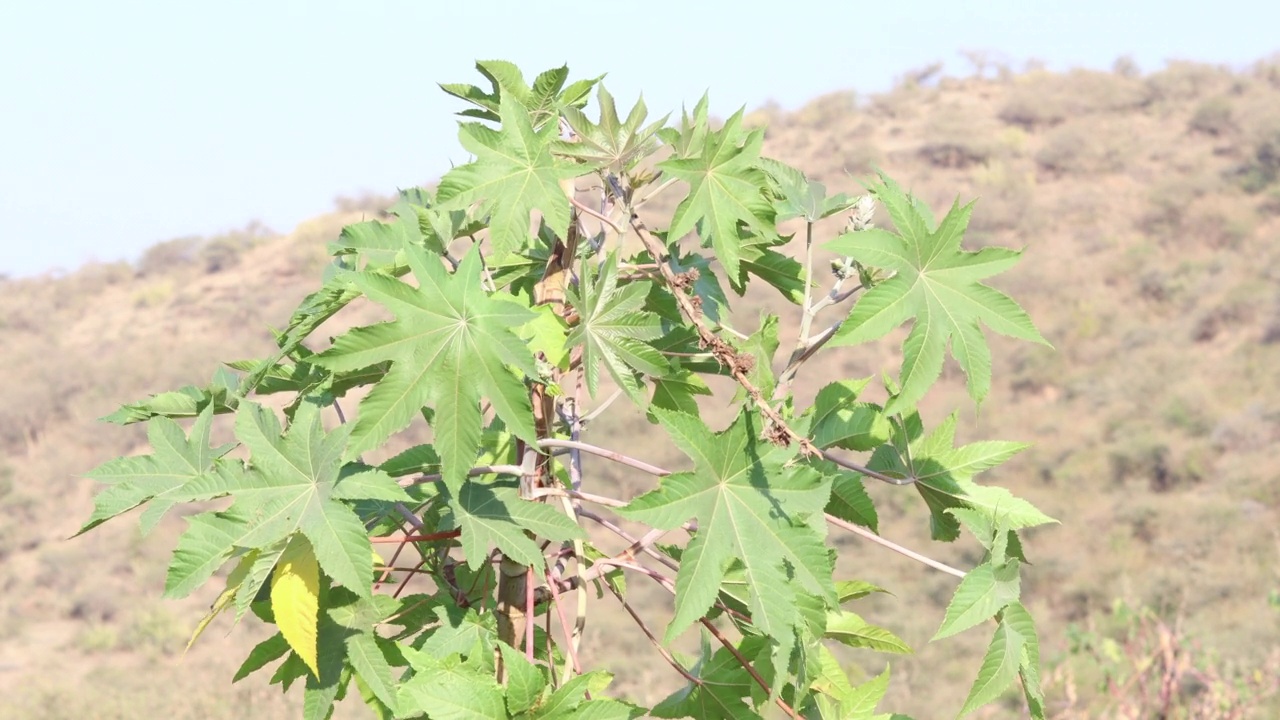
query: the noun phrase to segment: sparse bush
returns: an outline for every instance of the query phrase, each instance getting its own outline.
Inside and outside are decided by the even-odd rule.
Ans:
[[[1163,718],[1185,720],[1242,720],[1274,706],[1267,704],[1280,693],[1280,649],[1271,648],[1265,655],[1250,662],[1215,658],[1188,635],[1182,616],[1166,619],[1173,611],[1159,611],[1147,606],[1134,607],[1117,599],[1108,618],[1102,621],[1091,620],[1087,629],[1069,628],[1069,654],[1046,673],[1045,683],[1059,700],[1055,720],[1081,720],[1098,717],[1121,718]],[[1080,693],[1083,688],[1098,686],[1102,693]]]
[[[1174,462],[1170,447],[1162,442],[1138,439],[1120,444],[1109,453],[1108,458],[1110,464],[1112,481],[1117,484],[1124,484],[1134,480],[1144,481],[1150,491],[1158,493],[1168,492],[1189,482],[1194,482],[1200,478],[1188,475],[1185,470]]]
[[[1131,56],[1125,55],[1116,59],[1112,67],[1112,72],[1118,76],[1130,79],[1139,79],[1142,75],[1141,70],[1137,63]]]
[[[1276,298],[1272,303],[1272,307],[1263,330],[1262,340],[1263,344],[1272,344],[1280,342],[1280,294]]]
[[[335,198],[334,205],[339,212],[347,213],[358,212],[373,214],[382,212],[394,205],[398,198],[394,195],[385,195],[378,193],[367,192],[354,196],[341,195]]]
[[[165,654],[171,654],[183,648],[188,632],[169,611],[161,607],[146,607],[137,609],[118,635],[118,645],[124,649],[153,651]]]
[[[975,115],[972,109],[954,106],[945,106],[934,109],[925,124],[919,155],[932,165],[945,168],[965,168],[972,165],[986,163],[999,149],[998,135],[1000,128],[988,119]]]
[[[842,123],[847,123],[849,118],[857,112],[857,95],[850,91],[840,91],[821,96],[807,103],[793,114],[793,122],[804,127],[822,131],[834,132]]]
[[[118,628],[110,624],[102,623],[90,623],[82,628],[76,637],[76,643],[79,649],[87,653],[105,652],[117,649],[120,645],[120,634]]]
[[[999,117],[1006,122],[1031,130],[1056,125],[1068,119],[1095,113],[1121,112],[1145,105],[1150,99],[1150,93],[1141,81],[1113,74],[1084,70],[1074,70],[1065,74],[1041,72],[1024,76],[999,113]]]
[[[1255,231],[1258,220],[1252,201],[1237,194],[1225,194],[1206,195],[1189,203],[1182,224],[1182,231],[1190,241],[1217,249],[1235,249]]]
[[[994,161],[985,166],[974,170],[975,188],[981,211],[974,214],[970,222],[970,228],[974,233],[974,243],[984,244],[996,233],[1017,229],[1035,212],[1035,178],[1032,172],[1021,170],[1008,162]]]
[[[197,237],[190,236],[174,239],[155,244],[144,252],[138,264],[138,271],[141,276],[148,277],[172,271],[178,268],[186,267],[193,263],[201,246],[201,240]]]
[[[1163,69],[1147,76],[1146,85],[1150,90],[1153,99],[1171,106],[1204,96],[1213,91],[1218,91],[1229,87],[1234,80],[1232,72],[1226,67],[1204,63],[1181,61],[1172,61]]]
[[[1232,104],[1227,98],[1219,96],[1204,101],[1198,105],[1191,118],[1188,126],[1190,130],[1214,136],[1222,136],[1227,134],[1235,128]]]
[[[1127,126],[1117,123],[1105,123],[1095,120],[1087,119],[1068,122],[1052,130],[1035,156],[1035,160],[1041,168],[1056,173],[1090,174],[1119,172],[1123,170],[1135,155],[1135,138]]]
[[[1280,102],[1280,96],[1263,103],[1256,103],[1243,113],[1240,121],[1243,128],[1245,155],[1244,162],[1232,169],[1231,174],[1245,191],[1252,193],[1259,192],[1273,185],[1280,176]]]

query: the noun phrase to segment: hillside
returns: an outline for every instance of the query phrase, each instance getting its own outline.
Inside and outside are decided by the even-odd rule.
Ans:
[[[1230,658],[1226,671],[1280,662],[1280,465],[1271,450],[1280,442],[1280,60],[1239,72],[1186,62],[1143,76],[1120,62],[1114,72],[1002,73],[996,78],[935,78],[921,72],[884,95],[831,94],[790,113],[763,107],[748,119],[769,125],[765,152],[795,165],[835,190],[858,192],[857,179],[878,165],[937,208],[979,197],[967,243],[1026,246],[1025,260],[995,283],[1022,301],[1056,351],[992,339],[996,384],[979,414],[972,411],[958,369],[947,367],[939,395],[922,409],[930,422],[961,408],[961,439],[1015,439],[1035,444],[995,476],[1064,523],[1032,534],[1024,594],[1042,624],[1052,708],[1062,709],[1069,691],[1088,696],[1093,688],[1067,674],[1068,627],[1109,629],[1116,599],[1179,619],[1204,651]],[[255,226],[220,238],[175,240],[152,248],[138,264],[93,264],[66,276],[0,281],[0,361],[7,370],[0,405],[0,717],[274,717],[297,705],[251,679],[226,704],[226,684],[256,635],[219,624],[179,663],[189,631],[213,597],[207,592],[180,604],[159,600],[168,553],[184,521],[173,518],[144,540],[127,519],[68,542],[91,508],[93,484],[77,476],[109,457],[136,449],[143,430],[102,425],[94,419],[149,393],[207,381],[219,361],[262,355],[295,304],[315,283],[325,262],[324,245],[343,225],[376,214],[387,201],[367,197],[277,236]],[[985,639],[927,646],[951,587],[948,580],[850,542],[842,546],[843,566],[909,600],[934,603],[935,612],[910,612],[893,599],[870,606],[875,618],[920,649],[918,664],[895,666],[894,705],[923,719],[959,706]],[[896,488],[874,487],[885,536],[921,548],[928,535],[918,501]],[[844,352],[842,373],[867,375],[896,365],[892,343]],[[659,692],[668,685],[615,664],[620,684],[634,693]],[[959,544],[938,554],[961,565],[974,562],[974,548]],[[942,677],[920,677],[917,667],[946,664]],[[596,432],[643,430],[641,419]],[[883,669],[882,657],[859,657],[869,672]],[[653,447],[646,456],[662,463],[672,451]]]

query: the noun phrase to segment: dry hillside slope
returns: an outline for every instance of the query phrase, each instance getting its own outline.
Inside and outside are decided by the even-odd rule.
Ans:
[[[882,167],[937,208],[978,197],[967,243],[1026,246],[1024,261],[996,282],[1022,302],[1057,351],[993,339],[996,385],[978,414],[965,399],[962,375],[949,366],[940,393],[924,409],[928,423],[960,408],[962,440],[1001,438],[1035,443],[995,477],[1064,522],[1032,535],[1024,595],[1043,623],[1046,666],[1055,668],[1068,650],[1067,627],[1105,627],[1116,598],[1180,616],[1196,641],[1244,668],[1259,667],[1280,641],[1280,465],[1273,450],[1280,442],[1280,67],[1275,61],[1241,72],[1183,62],[1144,77],[1128,69],[906,82],[887,94],[863,98],[845,92],[819,98],[794,113],[760,109],[749,120],[769,123],[765,152],[796,165],[834,189],[854,192],[872,165]],[[179,240],[154,247],[139,264],[91,265],[64,277],[0,281],[0,354],[7,380],[0,388],[0,717],[291,717],[298,697],[280,700],[256,678],[227,690],[236,663],[258,637],[246,627],[217,626],[178,664],[187,635],[212,597],[208,592],[179,604],[159,600],[168,553],[184,521],[172,518],[144,540],[125,518],[85,538],[66,540],[89,514],[93,484],[77,476],[108,457],[137,449],[143,430],[102,425],[94,419],[149,393],[207,381],[218,361],[261,355],[271,344],[268,326],[281,324],[322,271],[325,241],[382,206],[373,198],[305,223],[284,237],[253,228],[211,240]],[[927,647],[950,591],[949,581],[850,542],[842,546],[843,569],[898,593],[872,606],[876,622],[900,631],[921,653],[895,671],[893,706],[927,719],[959,707],[986,639]],[[875,487],[886,537],[925,547],[928,533],[918,499],[898,488]],[[893,345],[886,343],[839,353],[842,370],[866,375],[896,366]],[[638,695],[658,690],[618,662],[619,683]],[[976,547],[962,544],[938,551],[948,561],[972,563]],[[1050,673],[1051,708],[1063,712],[1065,675]],[[884,658],[860,655],[855,661],[877,672]],[[650,449],[655,462],[672,458],[671,450]]]

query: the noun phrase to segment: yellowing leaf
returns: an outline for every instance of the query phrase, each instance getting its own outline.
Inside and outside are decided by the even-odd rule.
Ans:
[[[313,673],[318,677],[317,646],[319,602],[319,567],[310,543],[302,535],[295,535],[282,554],[273,574],[271,589],[271,605],[276,622],[288,644]]]

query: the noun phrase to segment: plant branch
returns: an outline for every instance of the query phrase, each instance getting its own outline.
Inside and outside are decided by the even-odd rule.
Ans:
[[[714,353],[719,361],[729,369],[732,376],[746,391],[760,411],[772,425],[771,439],[784,443],[796,442],[805,455],[817,455],[818,450],[809,439],[791,429],[785,421],[766,399],[747,375],[752,363],[744,362],[736,350],[713,332],[702,319],[701,313],[687,293],[688,277],[679,278],[667,262],[660,261],[665,257],[664,248],[658,241],[646,232],[633,220],[632,225],[647,251],[659,264],[659,268],[682,313],[695,327],[702,345]]]
[[[736,647],[710,621],[704,617],[698,620],[738,661],[758,685],[772,696],[772,690],[770,685],[754,668],[748,659],[740,653]],[[598,561],[637,571],[653,579],[672,594],[677,594],[672,580],[657,572],[638,564],[611,559]],[[800,718],[795,710],[780,697],[774,697],[775,703],[792,718]],[[606,583],[615,594],[618,592]]]
[[[729,651],[761,688],[771,695],[773,694],[770,686],[765,680],[755,669],[750,662],[706,617],[700,619],[701,624]],[[798,713],[780,697],[774,697],[775,703],[792,718],[800,719]]]
[[[610,407],[612,403],[623,394],[623,390],[618,388],[598,406],[590,411],[579,419],[580,424],[585,424],[596,418]]]
[[[662,469],[640,460],[622,454],[617,452],[579,441],[550,438],[538,439],[538,447],[555,448],[568,448],[574,450],[578,450],[599,456],[642,471],[654,475],[660,476],[670,474],[670,472]]]
[[[915,552],[886,539],[867,529],[827,513],[826,520],[831,524],[853,533],[898,553],[938,570],[962,579],[967,576],[965,572]]]
[[[467,476],[472,477],[491,474],[519,476],[525,473],[524,467],[517,465],[491,465],[473,468],[468,471]],[[402,487],[408,487],[414,485],[435,482],[442,480],[442,474],[425,474],[409,478],[403,478],[398,481]]]
[[[701,679],[693,675],[681,665],[671,653],[660,642],[639,615],[619,592],[606,582],[606,586],[632,618],[654,647],[667,663],[689,682],[701,687],[703,683]]]

